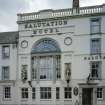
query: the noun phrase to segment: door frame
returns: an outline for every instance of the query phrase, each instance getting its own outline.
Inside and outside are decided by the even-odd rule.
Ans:
[[[82,89],[85,88],[91,88],[93,90],[92,93],[92,105],[96,105],[97,99],[96,91],[97,89],[97,84],[79,84],[79,101],[80,105],[82,105]]]

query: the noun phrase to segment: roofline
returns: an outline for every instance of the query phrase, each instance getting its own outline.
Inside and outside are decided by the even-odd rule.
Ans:
[[[17,13],[17,16],[24,15],[25,15],[38,14],[42,12],[52,12],[62,10],[74,9],[72,8],[65,8],[61,9],[46,9],[38,10],[37,12],[33,12],[21,13]],[[100,5],[87,6],[79,7],[80,8],[88,8],[92,7],[101,6],[105,5],[105,3],[104,3]]]
[[[49,18],[40,19],[30,20],[21,21],[17,21],[17,24],[28,23],[32,22],[36,22],[40,20],[41,21],[46,21],[50,20],[48,21],[53,20],[66,19],[70,19],[83,18],[90,17],[94,16],[92,17],[97,16],[104,16],[105,14],[105,12],[103,12],[101,13],[88,14],[83,14],[79,15],[65,16],[61,17]]]
[[[0,32],[0,34],[5,33],[13,33],[17,32],[18,33],[20,31],[8,31],[4,32]]]

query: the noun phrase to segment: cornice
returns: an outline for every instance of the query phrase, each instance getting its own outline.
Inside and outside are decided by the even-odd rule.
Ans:
[[[86,14],[81,14],[69,16],[56,17],[50,18],[39,19],[31,20],[17,21],[18,24],[28,23],[39,22],[47,21],[58,20],[64,20],[68,19],[66,20],[72,19],[83,18],[90,17],[94,16],[92,17],[98,16],[96,17],[101,16],[105,16],[105,12],[103,12],[101,13]]]

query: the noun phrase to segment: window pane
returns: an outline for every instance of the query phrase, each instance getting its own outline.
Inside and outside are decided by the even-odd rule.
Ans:
[[[43,99],[51,99],[51,88],[49,87],[41,87],[40,90],[40,98]]]
[[[91,22],[91,28],[90,26],[91,30],[91,33],[99,33],[100,31],[100,27],[101,27],[100,23],[100,19],[98,18],[94,19],[92,19]]]
[[[60,88],[58,87],[56,87],[56,99],[60,99]]]
[[[68,99],[72,98],[72,91],[71,87],[65,87],[64,90],[65,98]]]
[[[101,99],[100,98],[102,99],[103,97],[103,88],[97,88],[97,98]]]
[[[95,61],[91,62],[91,79],[100,79],[101,77],[101,62],[100,62]]]
[[[2,49],[2,57],[5,58],[9,58],[10,54],[10,50],[9,46],[3,46]]]
[[[6,99],[11,98],[11,88],[9,87],[4,87],[4,98]]]
[[[28,98],[28,88],[22,88],[21,91],[21,96],[24,100],[24,98]]]
[[[91,54],[97,54],[101,53],[101,41],[98,37],[98,39],[92,39],[91,42]]]
[[[56,74],[55,78],[60,79],[61,77],[60,65],[61,67],[60,62],[61,59],[59,55],[57,56],[47,56],[33,57],[33,59],[31,59],[35,61],[32,61],[32,75],[32,79],[38,79],[39,78],[41,80],[53,80],[54,76],[54,74]],[[55,71],[57,73],[54,73],[54,69]]]
[[[61,68],[60,69],[61,66],[61,62],[60,58],[61,60],[60,56],[56,56],[56,78],[59,79],[61,78],[61,70],[60,72]]]
[[[36,92],[35,88],[32,88],[32,99],[35,99],[36,97]]]
[[[9,80],[9,67],[7,66],[3,67],[2,68],[2,79],[5,80]]]
[[[60,52],[59,46],[57,44],[54,40],[49,39],[45,38],[47,39],[40,40],[34,47],[33,45],[32,52],[31,51],[32,55],[34,53],[46,53],[51,52],[49,53],[53,52],[52,53],[56,52]]]
[[[31,74],[33,80],[36,79],[37,79],[37,73],[38,65],[38,61],[37,57],[32,57],[31,61],[32,59],[31,63],[32,61],[32,68],[31,72],[32,76]]]
[[[92,29],[92,33],[99,33],[100,29],[99,30],[99,26],[94,26]]]
[[[40,73],[40,79],[47,79],[51,80],[53,75],[53,57],[51,56],[47,56],[49,57],[40,57],[40,65],[39,63],[40,67],[39,65]]]

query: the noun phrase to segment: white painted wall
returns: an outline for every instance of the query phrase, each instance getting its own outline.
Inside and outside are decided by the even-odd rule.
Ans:
[[[44,105],[49,104],[56,104],[56,103],[60,105],[67,104],[75,103],[75,99],[79,100],[79,95],[77,96],[72,95],[73,102],[70,100],[65,102],[63,89],[67,86],[64,75],[65,65],[63,64],[67,63],[71,63],[71,78],[70,85],[73,89],[76,85],[78,88],[78,83],[86,83],[86,79],[88,76],[90,72],[90,67],[89,60],[84,60],[85,55],[86,56],[90,56],[90,38],[94,37],[97,38],[97,37],[102,38],[102,55],[105,55],[105,16],[103,16],[99,15],[101,16],[93,16],[96,17],[101,17],[102,21],[101,23],[102,27],[101,28],[102,33],[103,34],[99,35],[90,36],[90,19],[93,18],[92,16],[88,17],[84,17],[82,16],[78,18],[69,18],[68,21],[67,27],[65,28],[62,26],[61,25],[59,29],[61,33],[61,34],[56,33],[51,34],[35,35],[32,37],[31,37],[33,34],[33,29],[25,30],[24,27],[24,22],[23,24],[19,24],[18,29],[19,27],[19,41],[18,48],[13,49],[11,44],[10,47],[10,59],[8,60],[2,60],[2,53],[0,53],[0,80],[1,78],[1,71],[2,71],[1,67],[5,65],[10,65],[10,80],[16,80],[17,77],[17,80],[14,85],[13,87],[13,83],[8,84],[6,83],[0,83],[0,95],[2,94],[2,86],[5,85],[11,85],[12,87],[12,97],[11,101],[7,102],[2,100],[0,96],[0,99],[6,104],[15,104],[13,103],[22,104],[28,103],[35,104],[33,103],[39,104],[39,103]],[[38,83],[35,81],[32,82],[32,85],[37,88],[36,95],[37,99],[33,101],[31,97],[31,93],[32,91],[27,82],[26,83],[22,83],[21,78],[21,65],[28,65],[28,79],[27,81],[31,79],[31,52],[32,46],[39,40],[44,38],[51,38],[55,40],[59,44],[61,51],[61,72],[62,78],[60,81],[56,81],[56,83],[55,83],[52,81],[41,81]],[[48,86],[52,87],[53,92],[52,95],[53,98],[49,101],[44,101],[40,100],[40,90],[39,90],[41,86],[44,87],[44,86]],[[29,89],[29,99],[26,101],[22,100],[21,97],[21,88],[23,87],[28,87]],[[104,71],[105,65],[105,59],[103,60],[102,61],[102,76],[103,82],[102,80],[99,84],[99,86],[105,86],[105,80],[104,82],[105,76],[105,69]],[[55,98],[55,89],[56,87],[60,87],[61,89],[60,94],[61,94],[60,98],[61,97],[60,101],[57,101]],[[64,44],[64,39],[67,37],[71,37],[72,39],[72,45],[68,46]],[[27,40],[28,42],[28,46],[27,48],[23,48],[21,47],[21,43],[23,40]],[[0,52],[2,52],[1,46],[3,45],[0,45]],[[54,27],[49,27],[52,28]]]
[[[14,49],[12,44],[8,44],[10,45],[10,57],[6,59],[2,59],[2,45],[4,44],[0,45],[0,81],[2,79],[2,75],[1,77],[2,71],[2,66],[9,66],[10,68],[10,80],[16,80],[17,66],[17,48],[15,47]],[[7,43],[6,45],[8,45]]]

